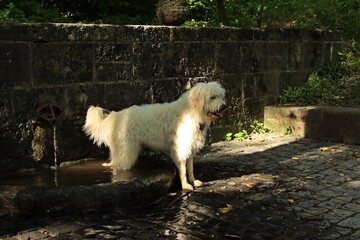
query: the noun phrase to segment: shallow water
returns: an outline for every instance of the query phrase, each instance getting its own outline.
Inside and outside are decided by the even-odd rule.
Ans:
[[[102,166],[102,163],[107,162],[104,160],[94,160],[83,163],[48,169],[42,169],[30,171],[20,172],[3,173],[0,177],[0,189],[6,186],[20,186],[24,187],[31,186],[52,186],[56,187],[61,186],[86,185],[90,185],[104,183],[108,183],[120,181],[128,181],[140,177],[148,177],[163,173],[166,165],[162,165],[157,161],[153,159],[147,159],[147,161],[140,161],[133,169],[124,171],[114,171],[107,167]]]
[[[8,185],[15,186],[57,186],[80,185],[89,185],[101,183],[106,183],[111,181],[111,177],[112,173],[111,169],[106,168],[101,165],[104,161],[97,160],[95,161],[90,161],[80,164],[67,166],[63,167],[59,167],[55,169],[42,169],[30,171],[20,172],[13,172],[0,175],[0,187]]]

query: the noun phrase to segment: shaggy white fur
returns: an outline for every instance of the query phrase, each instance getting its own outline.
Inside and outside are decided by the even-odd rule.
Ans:
[[[143,147],[147,147],[153,150],[160,151],[170,156],[178,169],[182,187],[183,190],[192,190],[196,187],[202,186],[202,182],[195,179],[193,171],[193,158],[198,151],[204,145],[207,131],[212,121],[222,116],[223,112],[226,107],[225,100],[225,91],[218,82],[211,82],[209,83],[198,83],[175,101],[170,103],[156,104],[150,104],[130,107],[117,112],[104,113],[104,109],[92,106],[87,110],[86,122],[83,129],[95,143],[99,145],[104,144],[110,148],[110,163],[104,165],[113,167],[117,169],[130,169],[135,163]]]

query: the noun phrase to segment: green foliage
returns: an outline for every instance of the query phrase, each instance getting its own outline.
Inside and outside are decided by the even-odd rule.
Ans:
[[[0,8],[0,22],[27,22],[27,20],[25,17],[25,13],[21,10],[16,8],[15,4],[11,2],[6,5],[3,6],[1,10]],[[0,5],[2,2],[3,1],[0,1]]]
[[[287,135],[291,135],[292,133],[292,129],[290,125],[285,125],[282,130],[282,135],[287,136]]]
[[[298,1],[294,0],[271,0],[267,1],[259,0],[223,0],[225,7],[227,18],[229,20],[227,24],[223,23],[219,20],[219,15],[217,7],[217,1],[213,0],[188,0],[191,7],[191,20],[186,24],[193,26],[197,24],[201,26],[219,26],[248,27],[271,28],[277,27],[284,28],[302,28],[332,30],[337,30],[342,32],[349,37],[355,38],[360,37],[360,2],[348,0],[332,0],[334,1],[320,0],[317,1],[309,0]]]
[[[6,5],[4,1],[0,0],[0,22],[71,22],[72,20],[69,15],[69,13],[62,13],[57,7],[53,6],[43,6],[41,2],[34,0],[26,0],[28,1],[23,0],[11,1]]]
[[[318,67],[313,73],[312,72],[304,86],[294,87],[290,87],[284,91],[280,98],[280,103],[286,104],[290,103],[300,105],[308,104],[327,105],[348,105],[352,106],[356,105],[360,105],[360,97],[358,93],[360,89],[360,83],[359,79],[360,69],[360,51],[356,44],[352,43],[350,47],[344,51],[339,53],[341,59],[341,63],[335,63],[325,66]]]
[[[270,129],[266,127],[265,127],[264,123],[260,122],[256,120],[255,120],[254,124],[252,124],[249,126],[253,129],[251,133],[251,134],[258,133],[265,133],[270,132]]]
[[[190,20],[184,24],[190,26],[222,26],[272,28],[276,27],[285,28],[303,28],[331,30],[337,30],[343,32],[346,36],[356,38],[360,37],[360,1],[346,0],[320,0],[316,1],[310,0],[297,1],[293,0],[211,0],[187,0],[190,6],[191,12]],[[94,23],[131,24],[152,24],[156,23],[155,11],[158,0],[110,0],[106,1],[92,0],[79,0],[75,1],[65,0],[0,0],[0,22],[71,22]]]
[[[225,141],[229,141],[233,140],[233,136],[234,134],[230,132],[226,134],[224,138]]]
[[[344,67],[348,72],[350,75],[354,76],[360,74],[360,49],[357,45],[356,41],[352,41],[350,46],[344,51],[340,51],[339,54],[339,55],[341,58],[342,62],[341,62]]]
[[[238,141],[243,141],[247,139],[249,139],[252,134],[256,134],[270,132],[270,129],[266,128],[262,122],[256,121],[254,123],[249,126],[253,129],[252,130],[250,134],[245,130],[241,130],[238,132],[234,134],[235,133],[227,133],[224,138],[225,141],[237,140]]]
[[[137,0],[111,0],[107,1],[85,0],[72,1],[68,0],[12,0],[8,1],[0,0],[0,22],[62,22],[101,23],[124,24],[147,24],[154,23],[156,6],[157,0],[149,0],[145,1]]]
[[[240,132],[233,134],[235,133],[227,133],[225,136],[225,140],[228,141],[235,140],[239,141],[243,141],[249,138],[249,135],[246,130],[243,130],[239,131]]]

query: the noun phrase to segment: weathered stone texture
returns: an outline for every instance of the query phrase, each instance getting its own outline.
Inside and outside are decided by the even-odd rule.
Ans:
[[[98,105],[111,110],[119,110],[134,104],[174,101],[189,85],[201,81],[220,81],[227,90],[227,101],[230,106],[224,119],[215,124],[211,133],[211,140],[215,141],[221,139],[226,132],[247,128],[253,120],[262,120],[264,105],[275,103],[280,93],[289,86],[295,86],[305,81],[311,69],[317,65],[337,60],[336,53],[344,44],[336,33],[305,30],[284,30],[280,29],[264,30],[225,28],[195,28],[183,27],[57,24],[0,24],[0,142],[0,166],[7,166],[10,161],[21,167],[30,162],[35,158],[40,163],[52,163],[52,126],[48,123],[39,123],[38,108],[50,104],[58,106],[64,114],[58,125],[59,162],[102,154],[102,150],[97,150],[81,131],[88,105]],[[34,139],[42,139],[46,143],[48,155],[36,151],[43,148],[34,145]],[[44,136],[37,136],[43,132]]]
[[[264,112],[264,121],[266,126],[274,130],[279,132],[283,131],[286,126],[291,127],[292,133],[303,137],[307,137],[338,142],[342,142],[352,144],[360,144],[360,133],[355,130],[360,128],[360,110],[356,108],[333,107],[317,106],[300,107],[282,106],[266,106]]]

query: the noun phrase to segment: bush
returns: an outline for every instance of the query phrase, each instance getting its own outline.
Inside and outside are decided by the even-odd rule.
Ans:
[[[191,7],[191,19],[186,25],[215,26],[248,27],[269,28],[301,28],[331,30],[336,30],[351,38],[356,38],[360,37],[360,2],[347,0],[332,0],[334,1],[320,0],[317,1],[309,0],[298,1],[294,0],[272,0],[266,1],[244,0],[188,0]],[[221,15],[218,6],[219,2],[225,7],[226,22],[221,21]]]
[[[73,1],[65,0],[12,0],[8,1],[0,0],[0,22],[46,22],[99,23],[124,24],[149,24],[154,23],[156,6],[157,0],[149,0],[145,1],[139,0],[112,0],[106,1],[84,0]]]
[[[306,104],[327,105],[341,105],[360,106],[360,97],[358,93],[360,89],[360,80],[359,76],[360,70],[360,52],[354,41],[349,48],[343,52],[339,53],[341,59],[341,63],[335,63],[325,66],[318,67],[313,73],[312,72],[304,86],[290,87],[284,91],[280,98],[280,103],[285,104],[291,104],[302,105]]]

